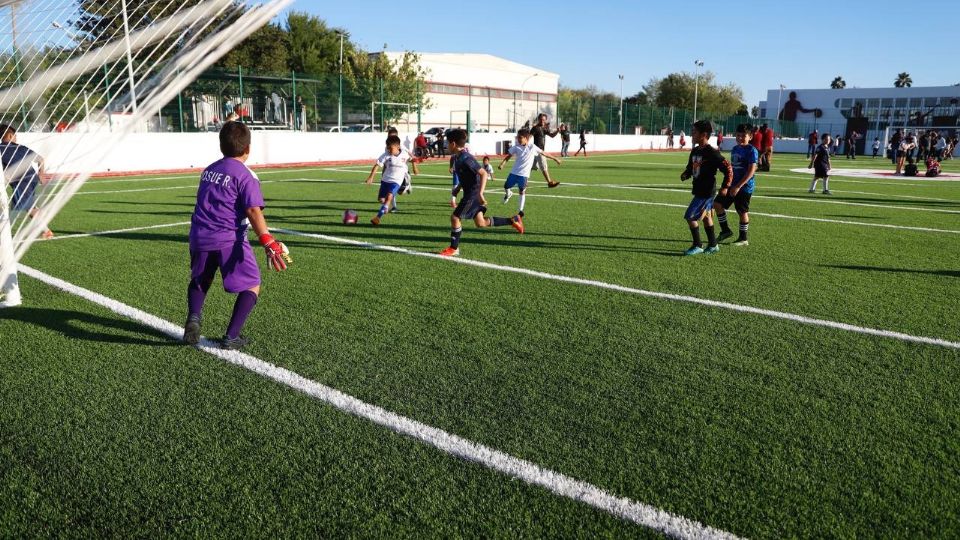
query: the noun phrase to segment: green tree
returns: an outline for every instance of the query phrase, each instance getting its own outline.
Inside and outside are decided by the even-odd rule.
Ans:
[[[902,72],[898,74],[898,75],[893,85],[898,88],[911,87],[913,81],[908,72]]]
[[[242,68],[246,71],[279,75],[289,74],[291,61],[289,33],[279,25],[269,24],[258,30],[228,53],[218,62],[218,66],[234,71],[238,68]]]
[[[702,116],[729,116],[737,112],[743,103],[743,90],[733,82],[723,85],[717,83],[715,74],[708,71],[701,74],[698,79],[695,74],[686,72],[672,73],[663,78],[654,78],[642,88],[651,102],[659,106],[693,110],[696,96],[698,110],[703,111]]]
[[[391,61],[386,53],[370,54],[359,52],[351,56],[348,81],[351,89],[362,103],[366,105],[376,102],[386,102],[411,104],[414,111],[417,107],[428,108],[430,104],[424,96],[423,82],[427,73],[419,64],[419,55],[406,51],[399,59]],[[381,106],[374,111],[379,121],[382,110],[384,124],[391,124],[407,112],[407,108],[400,106]],[[380,126],[385,129],[386,125]]]
[[[833,80],[829,86],[833,89],[842,89],[846,87],[846,81],[840,76],[836,76]]]

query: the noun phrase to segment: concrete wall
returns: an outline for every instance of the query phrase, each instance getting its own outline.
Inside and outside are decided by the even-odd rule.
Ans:
[[[74,133],[20,133],[18,141],[32,148],[45,157],[48,171],[54,173],[78,172],[87,169],[97,173],[112,173],[200,169],[221,157],[217,133],[186,133],[182,134],[142,133],[128,135],[104,157],[101,152],[107,137],[103,135]],[[249,164],[253,166],[373,160],[383,151],[385,133],[303,133],[284,131],[254,131]],[[666,149],[666,137],[658,135],[588,135],[588,152],[656,150]],[[511,134],[493,134],[474,133],[468,147],[477,155],[496,154],[502,151],[504,141],[514,142]],[[561,143],[559,136],[547,140],[547,152],[559,154]],[[405,146],[412,146],[416,133],[400,133]],[[571,154],[578,148],[578,134],[571,134]],[[688,136],[687,151],[691,145]]]

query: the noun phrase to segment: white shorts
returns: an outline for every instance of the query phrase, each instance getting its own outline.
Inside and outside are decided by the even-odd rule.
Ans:
[[[534,158],[532,170],[540,170],[545,172],[548,171],[547,161],[542,154],[539,154]]]

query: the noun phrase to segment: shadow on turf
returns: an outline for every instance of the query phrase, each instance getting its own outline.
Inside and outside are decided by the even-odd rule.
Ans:
[[[0,320],[18,321],[49,329],[60,333],[68,338],[96,342],[152,346],[180,346],[181,344],[172,340],[166,335],[120,317],[110,318],[77,311],[18,307],[0,310]],[[146,334],[155,339],[146,339],[135,337],[129,334]],[[103,330],[92,330],[82,326],[95,326]]]
[[[821,267],[848,270],[882,272],[895,273],[908,273],[925,275],[929,275],[960,278],[960,271],[956,270],[930,270],[901,268],[877,267],[854,265],[821,265]]]

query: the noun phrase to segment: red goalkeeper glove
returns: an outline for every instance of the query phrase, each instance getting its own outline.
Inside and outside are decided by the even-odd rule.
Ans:
[[[268,264],[271,268],[277,271],[282,271],[287,269],[287,265],[293,261],[289,254],[289,250],[283,243],[279,242],[270,234],[264,234],[259,237],[260,242],[264,247],[266,252]]]

